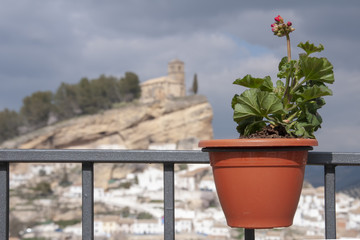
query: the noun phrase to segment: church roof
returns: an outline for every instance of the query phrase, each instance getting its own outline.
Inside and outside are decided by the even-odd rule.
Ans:
[[[141,83],[140,85],[144,86],[158,83],[165,82],[174,82],[174,80],[168,76],[165,76],[161,77],[150,79],[146,81]]]
[[[148,85],[156,83],[158,83],[162,82],[167,81],[168,76],[164,76],[162,77],[154,78],[144,81],[146,82],[141,83],[141,85]]]

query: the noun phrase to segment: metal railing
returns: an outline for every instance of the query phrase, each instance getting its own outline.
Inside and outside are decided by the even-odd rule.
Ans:
[[[174,164],[209,164],[208,153],[204,153],[199,151],[177,151],[133,150],[0,150],[0,240],[7,240],[9,237],[9,163],[34,163],[38,162],[47,163],[66,163],[73,162],[82,164],[82,239],[94,239],[94,214],[93,210],[94,200],[94,163],[154,163],[163,164],[164,180],[164,240],[170,240],[175,239],[174,190]],[[325,202],[325,238],[336,238],[335,186],[335,170],[336,166],[347,166],[360,165],[360,153],[342,153],[320,152],[309,152],[308,165],[324,165]],[[245,229],[245,240],[255,239],[255,229]]]

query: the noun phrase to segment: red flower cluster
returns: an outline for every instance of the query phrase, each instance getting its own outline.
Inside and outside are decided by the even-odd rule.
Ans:
[[[275,22],[276,23],[271,24],[272,29],[273,33],[279,37],[282,37],[287,35],[293,31],[296,30],[292,27],[292,23],[290,22],[284,23],[284,19],[279,15],[278,16],[274,18]]]
[[[284,22],[282,17],[279,15],[278,16],[274,18],[276,22],[281,23],[283,23]]]

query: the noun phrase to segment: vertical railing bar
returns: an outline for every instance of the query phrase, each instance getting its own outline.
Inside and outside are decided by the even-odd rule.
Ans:
[[[94,239],[94,213],[93,209],[94,199],[94,162],[83,162],[82,165],[82,240],[90,240]]]
[[[325,165],[324,168],[324,172],[325,194],[325,228],[325,238],[328,239],[336,239],[336,206],[335,191],[336,193],[335,184],[335,165]]]
[[[0,240],[8,240],[9,238],[9,162],[0,162]]]
[[[245,229],[245,240],[255,240],[255,229]]]
[[[164,184],[164,240],[174,240],[175,238],[175,225],[174,192],[174,163],[164,163],[164,180],[163,178]]]

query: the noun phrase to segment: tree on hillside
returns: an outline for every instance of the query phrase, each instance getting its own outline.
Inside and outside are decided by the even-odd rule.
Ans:
[[[59,118],[62,119],[67,119],[72,117],[80,113],[81,111],[78,103],[76,93],[77,95],[77,86],[64,83],[61,83],[54,96],[54,104],[56,107],[56,112]]]
[[[39,91],[34,93],[30,96],[25,97],[23,100],[23,105],[21,108],[20,112],[24,119],[28,125],[36,127],[45,126],[47,123],[50,113],[53,109],[53,106],[52,101],[53,95],[51,91]]]
[[[100,81],[102,85],[107,98],[113,103],[120,102],[121,100],[121,95],[118,83],[120,80],[115,77],[111,76],[100,75],[99,80]]]
[[[195,73],[193,80],[192,87],[190,88],[190,92],[194,94],[197,94],[198,90],[198,85],[197,74]]]
[[[8,139],[18,136],[19,134],[18,128],[21,126],[21,119],[19,115],[16,111],[11,111],[7,109],[4,109],[6,110],[0,112],[0,142],[2,142]]]
[[[121,96],[121,99],[128,102],[133,100],[139,98],[141,94],[141,89],[139,84],[139,80],[138,76],[134,73],[130,72],[126,72],[125,75],[125,77],[121,78],[119,83]]]
[[[118,84],[116,78],[111,76],[110,77],[104,76],[106,75],[101,75],[99,78],[91,80],[90,84],[91,84],[92,91],[95,102],[98,109],[107,109],[111,108],[113,103],[122,101],[121,100],[121,95]]]
[[[77,95],[77,101],[80,108],[82,114],[92,114],[97,112],[96,104],[95,100],[93,96],[92,88],[90,82],[87,78],[82,78],[77,86],[76,97]]]

